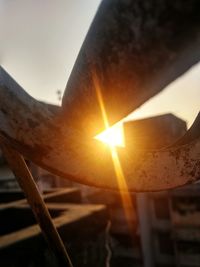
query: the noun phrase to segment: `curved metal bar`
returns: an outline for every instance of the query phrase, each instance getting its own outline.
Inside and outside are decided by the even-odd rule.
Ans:
[[[145,102],[163,89],[200,60],[200,4],[199,0],[191,0],[185,2],[181,0],[150,0],[146,1],[138,0],[131,1],[123,0],[103,0],[99,8],[80,51],[66,87],[62,107],[62,113],[63,121],[74,128],[78,129],[87,136],[93,136],[92,137],[104,129],[104,124],[96,93],[96,88],[100,87],[108,120],[110,125],[118,121],[140,106]]]
[[[157,93],[199,61],[200,57],[200,5],[198,0],[192,0],[183,4],[182,0],[145,1],[103,0],[88,33],[78,57],[67,85],[62,107],[59,111],[53,112],[49,106],[39,102],[29,96],[4,70],[0,68],[0,135],[3,140],[12,146],[29,159],[41,166],[61,176],[86,184],[105,188],[118,189],[118,183],[109,147],[91,138],[104,127],[104,125],[96,91],[99,86],[104,101],[109,123],[113,123],[128,114]],[[135,151],[131,148],[121,149],[117,151],[120,162],[120,167],[126,182],[121,189],[135,191],[152,191],[170,188],[198,180],[200,176],[200,151],[199,118],[185,137],[172,146],[161,151],[146,152],[142,151]]]
[[[51,112],[48,105],[42,104],[31,97],[18,85],[9,76],[5,71],[1,70],[1,77],[5,77],[0,81],[0,135],[4,142],[6,142],[17,150],[23,155],[40,166],[54,173],[77,182],[98,187],[114,189],[119,189],[113,162],[109,147],[91,138],[87,138],[78,131],[63,123],[59,116]],[[157,151],[134,151],[134,149],[121,149],[117,151],[122,170],[126,184],[122,185],[121,190],[138,191],[138,192],[163,190],[176,187],[188,183],[194,182],[200,178],[200,139],[199,137],[190,143]]]

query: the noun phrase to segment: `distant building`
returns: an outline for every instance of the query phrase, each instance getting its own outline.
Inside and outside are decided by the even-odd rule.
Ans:
[[[143,226],[143,231],[141,228],[141,237],[143,236],[143,245],[148,253],[148,259],[146,254],[144,254],[144,258],[146,257],[146,266],[171,267],[175,266],[180,267],[200,267],[200,184],[195,184],[176,189],[163,192],[142,194],[142,196],[138,196],[138,210],[141,211],[140,221]],[[143,235],[144,231],[146,235]]]
[[[171,144],[185,134],[187,127],[185,121],[169,113],[170,114],[166,114],[148,118],[130,121],[124,123],[124,131],[126,147],[134,147],[134,149],[155,149],[167,146]]]

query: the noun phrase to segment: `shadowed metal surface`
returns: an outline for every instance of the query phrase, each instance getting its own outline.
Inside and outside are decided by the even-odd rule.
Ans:
[[[52,112],[49,106],[32,99],[1,67],[0,72],[0,137],[3,141],[16,149],[26,157],[41,166],[59,175],[84,184],[113,189],[118,189],[118,185],[110,151],[108,147],[93,139],[94,135],[104,127],[103,118],[96,94],[97,89],[101,92],[109,122],[113,123],[138,107],[199,61],[200,55],[199,47],[200,43],[200,2],[196,0],[186,1],[179,0],[145,1],[105,0],[101,5],[94,20],[78,57],[68,83],[64,97],[62,108]],[[200,158],[199,115],[195,125],[185,137],[174,146],[158,151],[134,151],[133,147],[117,150],[127,186],[121,190],[140,191],[153,191],[172,188],[200,179]]]
[[[103,0],[100,6],[84,42],[77,59],[66,87],[62,105],[63,113],[63,120],[74,127],[80,130],[88,136],[93,136],[100,132],[105,127],[96,94],[96,86],[100,88],[104,103],[109,123],[111,124],[121,119],[159,92],[167,85],[185,72],[193,65],[199,61],[200,55],[200,2],[196,0],[185,1],[181,0],[150,0],[146,1],[140,0]]]
[[[49,106],[41,103],[32,98],[1,69],[1,78],[4,77],[4,82],[8,85],[0,85],[0,136],[2,140],[16,149],[26,157],[41,166],[56,174],[81,183],[94,186],[113,189],[118,189],[118,184],[109,147],[96,140],[87,138],[78,131],[63,123],[60,119],[59,114],[57,116],[49,110]],[[194,139],[190,139],[190,142],[181,146],[177,146],[162,150],[149,152],[145,151],[135,151],[132,147],[117,150],[121,165],[128,186],[120,189],[124,190],[137,191],[156,191],[175,187],[198,180],[200,177],[200,137],[196,135]],[[196,122],[199,126],[199,117],[197,117],[198,122]]]

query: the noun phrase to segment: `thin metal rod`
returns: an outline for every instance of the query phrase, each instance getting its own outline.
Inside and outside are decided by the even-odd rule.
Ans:
[[[5,143],[1,143],[1,147],[4,155],[13,172],[16,177],[21,188],[23,190],[28,202],[30,205],[36,219],[47,242],[52,251],[55,255],[57,259],[60,266],[65,267],[73,267],[72,263],[63,243],[55,226],[54,225],[48,210],[45,204],[34,180],[28,168],[24,159],[21,154],[20,154]]]

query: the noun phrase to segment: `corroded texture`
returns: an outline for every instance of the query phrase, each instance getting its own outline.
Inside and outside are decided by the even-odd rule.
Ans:
[[[118,184],[109,148],[96,140],[86,137],[79,132],[64,124],[60,121],[59,116],[55,116],[46,105],[40,103],[32,98],[27,94],[2,70],[5,81],[9,81],[6,86],[0,86],[0,136],[3,140],[23,154],[26,157],[40,166],[61,176],[85,184],[100,187],[114,189],[118,189]],[[190,143],[179,146],[152,152],[136,151],[133,148],[117,150],[128,188],[131,191],[153,191],[166,189],[175,187],[198,180],[200,177],[200,136],[195,136]],[[120,189],[127,190],[125,186]],[[28,120],[32,121],[31,125]],[[199,125],[197,121],[195,124]]]
[[[185,1],[181,0],[150,0],[146,1],[142,0],[104,0],[101,4],[88,33],[79,54],[67,85],[63,101],[63,121],[80,130],[88,136],[93,136],[102,130],[104,126],[103,120],[97,97],[95,88],[99,87],[102,94],[107,115],[110,123],[117,121],[131,112],[159,92],[167,85],[186,71],[200,59],[200,0]]]
[[[80,52],[69,80],[64,97],[62,108],[53,113],[48,106],[36,101],[27,94],[0,68],[0,137],[6,142],[11,145],[29,159],[41,166],[61,176],[66,177],[85,184],[107,188],[118,189],[118,184],[109,148],[91,138],[104,127],[101,110],[97,98],[97,87],[102,96],[109,122],[113,123],[129,113],[160,91],[171,82],[200,60],[200,2],[196,0],[187,1],[179,0],[150,0],[146,1],[138,0],[104,0],[101,4]],[[135,151],[131,148],[118,150],[118,152],[128,189],[134,191],[152,191],[170,188],[200,179],[200,155],[199,116],[194,130],[190,131],[182,141],[178,142],[175,146],[162,151],[148,152]],[[124,185],[122,189],[126,189]]]

